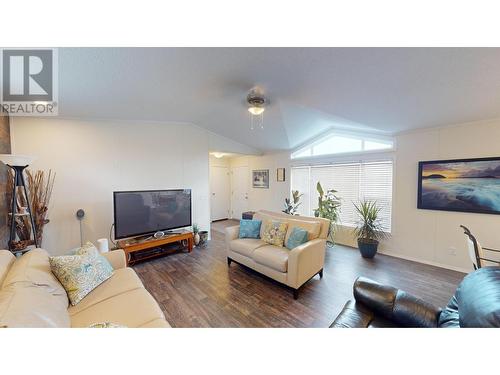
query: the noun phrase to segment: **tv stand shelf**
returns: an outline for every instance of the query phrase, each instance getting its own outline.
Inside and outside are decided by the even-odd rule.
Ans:
[[[179,249],[187,249],[190,253],[193,248],[193,233],[188,231],[184,231],[177,233],[168,233],[163,237],[158,239],[154,238],[132,239],[122,240],[118,241],[118,247],[124,250],[126,257],[127,266],[132,265],[136,262],[157,257],[165,254],[169,250],[161,251],[154,251],[155,247],[159,249],[163,247],[165,248],[169,245],[179,244]],[[144,256],[138,255],[137,259],[132,259],[132,253],[141,252],[147,253],[149,249],[149,253]]]

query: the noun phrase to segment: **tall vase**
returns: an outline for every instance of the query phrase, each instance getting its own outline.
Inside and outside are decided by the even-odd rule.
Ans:
[[[200,236],[198,232],[194,234],[194,242],[195,246],[199,246],[198,245],[200,241]]]

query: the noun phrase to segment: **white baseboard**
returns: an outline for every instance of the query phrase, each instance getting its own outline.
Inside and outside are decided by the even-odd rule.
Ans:
[[[459,267],[452,266],[436,262],[430,261],[425,260],[401,254],[390,252],[379,250],[378,253],[388,256],[392,256],[393,257],[411,261],[418,263],[425,264],[438,267],[447,269],[464,273],[469,273],[473,271],[472,269],[467,269]]]

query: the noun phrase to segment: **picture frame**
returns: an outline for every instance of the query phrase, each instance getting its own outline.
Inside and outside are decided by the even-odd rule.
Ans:
[[[267,169],[265,170],[253,170],[252,173],[252,187],[255,188],[261,188],[268,189],[269,187],[269,170]]]
[[[277,168],[277,182],[285,182],[285,168]]]
[[[417,208],[421,209],[490,214],[500,214],[500,175],[500,157],[489,157],[487,158],[479,158],[421,161],[418,165],[418,187]]]

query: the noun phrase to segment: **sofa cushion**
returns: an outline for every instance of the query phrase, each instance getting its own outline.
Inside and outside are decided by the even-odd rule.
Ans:
[[[71,316],[107,299],[112,298],[115,296],[134,289],[143,288],[143,285],[136,273],[130,268],[123,268],[114,271],[113,276],[102,283],[93,290],[83,299],[76,305],[68,307],[68,311]]]
[[[26,283],[21,282],[12,284],[4,288],[0,292],[0,327],[37,328],[66,328],[70,327],[70,318],[67,309],[67,305],[61,304],[59,296],[54,296],[47,288]]]
[[[10,251],[6,250],[0,250],[0,288],[3,283],[4,280],[7,275],[7,274],[15,260],[15,257]]]
[[[262,240],[266,242],[271,245],[280,246],[282,247],[284,243],[288,225],[286,222],[278,221],[264,221],[263,225],[264,228],[262,236]]]
[[[288,239],[286,242],[286,247],[290,250],[307,242],[308,240],[308,233],[307,231],[303,229],[298,227],[294,227],[292,230],[288,230],[292,232],[288,237]]]
[[[131,328],[145,326],[149,323],[156,320],[164,320],[164,316],[159,306],[152,296],[143,288],[139,288],[120,294],[97,303],[82,311],[71,316],[71,323],[72,327],[88,327],[93,324],[105,321],[125,326]]]
[[[162,319],[157,319],[147,322],[143,324],[136,328],[171,328],[170,324],[165,319],[161,318]]]
[[[260,230],[262,222],[263,221],[257,220],[240,220],[239,234],[239,238],[260,238]]]
[[[1,288],[5,288],[14,284],[24,284],[27,286],[34,286],[43,287],[49,293],[56,298],[54,300],[66,309],[68,305],[68,298],[65,290],[50,270],[49,257],[47,251],[40,249],[34,249],[24,254],[14,262],[4,280]]]
[[[287,220],[288,225],[288,229],[285,238],[285,243],[287,243],[292,233],[294,228],[299,228],[307,231],[308,235],[307,241],[311,241],[319,237],[320,232],[321,228],[321,224],[318,222],[303,221],[294,219]]]
[[[267,243],[259,239],[252,239],[246,238],[248,239],[236,239],[231,241],[230,246],[231,250],[244,256],[251,257],[254,250],[262,246],[268,245]]]
[[[87,295],[99,285],[111,277],[113,273],[113,269],[110,263],[103,257],[91,249],[83,253],[83,255],[74,255],[54,257],[49,258],[51,269],[54,274],[63,286],[68,294],[69,300],[73,306],[77,304]]]
[[[277,271],[285,273],[287,272],[288,261],[289,251],[285,248],[272,245],[267,245],[258,248],[253,252],[252,257],[253,260],[258,263],[271,268]]]

